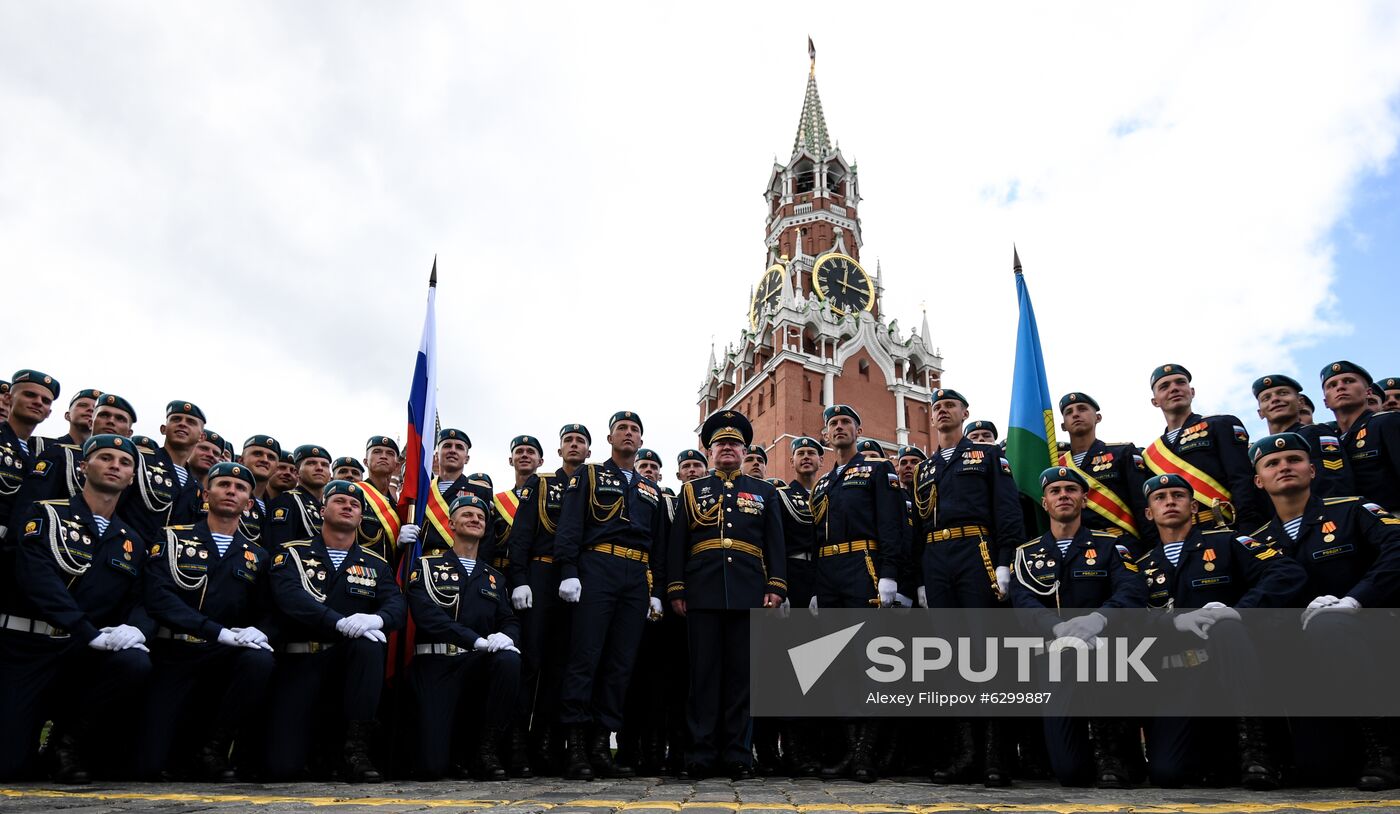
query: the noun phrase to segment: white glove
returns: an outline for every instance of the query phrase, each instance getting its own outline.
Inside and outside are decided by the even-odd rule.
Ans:
[[[559,589],[559,594],[560,598],[567,602],[574,603],[579,602],[581,594],[581,583],[579,579],[575,577],[562,580]]]
[[[901,607],[913,607],[913,601],[908,597],[897,592],[895,596],[894,606]]]
[[[416,543],[420,535],[420,526],[412,524],[404,524],[401,528],[397,538],[397,545],[401,547]]]
[[[1202,609],[1178,614],[1173,617],[1173,625],[1177,631],[1192,633],[1202,639],[1209,639],[1208,630],[1214,621],[1206,610]]]
[[[387,644],[387,637],[381,630],[375,629],[369,629],[364,632],[362,637],[371,641],[383,644]]]
[[[653,596],[649,598],[649,604],[646,618],[650,621],[653,621],[661,618],[663,614],[662,607],[662,601],[658,598]]]
[[[997,588],[1001,596],[1004,597],[1008,595],[1010,585],[1011,573],[1009,566],[998,566],[995,570]]]
[[[364,636],[367,631],[382,629],[384,619],[376,614],[356,613],[343,618],[337,625],[337,629],[348,638],[358,638]]]
[[[485,638],[479,637],[475,642],[472,649],[479,651],[484,651],[489,649],[489,641]]]
[[[532,590],[528,585],[520,585],[513,590],[511,595],[513,608],[518,611],[531,608],[533,603]]]
[[[877,593],[879,601],[881,607],[890,607],[893,603],[895,595],[897,592],[897,584],[895,580],[882,578],[877,581]]]
[[[1213,601],[1205,604],[1201,607],[1201,610],[1216,610],[1229,607],[1225,604],[1218,601]]]
[[[791,605],[788,599],[785,597],[778,607],[778,613],[779,617],[784,619],[789,618],[791,610]]]
[[[504,633],[497,632],[489,635],[486,639],[488,652],[495,652],[514,646],[513,640]]]
[[[88,647],[98,650],[110,650],[107,633],[103,632],[99,632],[100,633],[88,643]]]
[[[145,635],[137,628],[130,625],[123,624],[108,628],[103,628],[103,632],[107,633],[107,643],[110,650],[119,651],[135,647],[144,650]]]
[[[808,606],[809,610],[815,612],[818,608],[818,599],[816,595],[813,595],[810,601]]]
[[[1092,612],[1068,619],[1055,625],[1052,630],[1056,638],[1070,637],[1077,638],[1090,643],[1102,632],[1108,620],[1102,613]]]
[[[926,589],[925,586],[919,586],[917,590],[917,603],[919,607],[927,608],[928,606]]]
[[[1305,630],[1309,622],[1318,615],[1322,613],[1335,612],[1354,613],[1362,607],[1353,597],[1347,596],[1340,599],[1330,596],[1316,598],[1302,616],[1302,626]],[[1318,605],[1316,604],[1327,599],[1334,600],[1329,603]]]
[[[235,637],[237,644],[254,649],[261,649],[272,651],[273,649],[266,634],[255,627],[251,626],[239,629],[234,629]]]
[[[231,646],[241,646],[237,639],[237,635],[234,630],[227,628],[223,628],[218,632],[217,641],[219,644]]]

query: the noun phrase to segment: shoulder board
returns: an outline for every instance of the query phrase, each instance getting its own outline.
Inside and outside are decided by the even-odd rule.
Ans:
[[[1324,498],[1323,501],[1324,505],[1336,505],[1345,503],[1356,502],[1362,499],[1358,496],[1341,496],[1337,497],[1332,497]]]
[[[1037,537],[1029,540],[1025,543],[1019,545],[1017,549],[1028,547],[1037,544],[1041,541],[1041,537]]]
[[[194,528],[194,524],[187,524],[183,525],[174,525],[166,526],[168,530],[183,531],[190,530]]]
[[[49,499],[40,501],[38,502],[44,505],[50,505],[54,506],[65,505],[68,503],[68,499]]]
[[[387,563],[387,559],[375,551],[369,548],[361,546],[361,551],[366,554],[372,557]]]
[[[1111,539],[1115,540],[1118,539],[1116,536],[1100,530],[1091,530],[1089,536],[1102,539]]]
[[[1131,442],[1106,442],[1105,447],[1112,449],[1124,447],[1132,447],[1136,448],[1136,445]]]
[[[1229,529],[1203,529],[1199,532],[1204,536],[1229,536],[1233,538],[1240,536],[1237,532]]]
[[[311,540],[300,540],[298,541],[288,541],[281,544],[285,547],[305,547],[311,544]]]
[[[257,541],[249,540],[245,536],[244,541],[250,548],[263,553],[268,553],[266,548]]]
[[[81,451],[81,445],[65,443],[60,445],[56,448],[75,450],[73,451]]]
[[[1131,572],[1138,573],[1140,570],[1138,565],[1124,557],[1120,557],[1120,560],[1124,567]]]

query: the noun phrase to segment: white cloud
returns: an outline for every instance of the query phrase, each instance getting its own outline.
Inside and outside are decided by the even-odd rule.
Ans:
[[[41,367],[71,387],[100,386],[133,398],[151,435],[168,398],[198,399],[215,428],[235,438],[261,431],[354,454],[369,433],[400,433],[429,264],[438,255],[443,422],[467,428],[479,445],[472,463],[504,479],[506,439],[582,419],[600,436],[613,409],[636,409],[648,422],[647,442],[669,458],[693,441],[696,390],[711,338],[722,348],[744,326],[747,290],[763,270],[761,193],[772,157],[786,158],[800,107],[808,26],[817,43],[822,98],[832,133],[861,166],[866,259],[884,261],[887,312],[908,328],[926,300],[950,384],[970,395],[975,413],[1005,422],[1016,320],[1010,251],[1018,243],[1037,308],[1054,392],[1091,391],[1106,408],[1105,436],[1146,440],[1161,424],[1147,403],[1146,372],[1170,359],[1194,370],[1204,409],[1248,412],[1248,381],[1264,369],[1290,369],[1293,351],[1346,323],[1331,311],[1332,228],[1346,213],[1357,180],[1391,160],[1397,138],[1400,20],[1388,5],[1033,5],[861,9],[840,5],[628,5],[250,4],[220,7],[171,4],[5,5],[0,17],[0,261],[12,300],[46,307],[8,308],[3,365]]]

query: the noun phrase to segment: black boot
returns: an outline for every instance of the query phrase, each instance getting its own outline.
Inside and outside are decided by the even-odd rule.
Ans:
[[[1095,769],[1095,784],[1098,788],[1115,789],[1123,789],[1129,786],[1128,773],[1119,755],[1119,748],[1124,739],[1123,728],[1120,720],[1110,719],[1091,719],[1090,724],[1090,736]]]
[[[1272,755],[1265,728],[1265,721],[1260,718],[1240,718],[1237,723],[1237,730],[1240,753],[1240,783],[1247,788],[1257,791],[1268,791],[1275,790],[1281,786],[1281,777],[1277,764]]]
[[[1400,785],[1400,769],[1397,765],[1396,753],[1388,740],[1383,719],[1368,718],[1358,721],[1364,752],[1364,762],[1362,771],[1357,783],[1357,789],[1365,791],[1375,791],[1392,789]]]
[[[573,725],[568,728],[566,735],[566,747],[564,763],[565,778],[577,780],[591,780],[595,777],[590,764],[586,742],[586,727],[578,725]]]
[[[834,764],[822,767],[820,774],[823,779],[837,779],[846,776],[851,769],[852,763],[852,757],[857,739],[857,725],[853,723],[848,723],[843,726],[844,734],[844,748],[839,758]]]
[[[1011,777],[1006,764],[1004,735],[1006,724],[999,720],[987,720],[984,725],[985,740],[984,745],[984,787],[1004,787],[1011,785]]]
[[[382,783],[383,777],[370,760],[369,753],[369,744],[375,729],[375,721],[369,720],[348,722],[343,753],[344,768],[347,782],[354,783]]]
[[[215,730],[199,750],[195,759],[200,779],[206,782],[234,782],[237,778],[236,773],[229,764],[228,757],[232,740],[232,733],[226,730]]]
[[[522,726],[514,726],[511,730],[510,776],[525,779],[529,779],[534,777],[527,734]]]
[[[85,785],[91,783],[91,777],[86,767],[77,739],[71,734],[60,730],[60,724],[55,724],[50,734],[46,749],[51,767],[51,777],[55,782],[70,785]]]
[[[767,720],[763,729],[762,738],[754,738],[754,747],[756,758],[753,773],[762,776],[772,776],[777,772],[780,764],[777,739],[777,732],[773,725],[775,721]]]
[[[612,754],[610,742],[610,731],[598,725],[593,729],[593,734],[589,741],[588,755],[589,761],[595,775],[608,778],[630,778],[634,776],[634,770],[629,766],[614,761]]]
[[[851,775],[854,780],[865,783],[870,783],[878,780],[878,771],[875,764],[875,748],[879,730],[878,725],[874,722],[867,721],[857,725],[857,731],[855,744],[851,754]]]
[[[560,768],[559,764],[554,761],[556,747],[553,728],[542,724],[532,731],[530,737],[530,760],[532,769],[539,775],[558,775]]]
[[[791,764],[790,771],[793,777],[818,778],[822,776],[822,766],[814,748],[820,741],[814,728],[805,721],[788,723],[782,734],[783,752]]]
[[[955,784],[969,782],[975,774],[977,754],[975,734],[972,721],[960,720],[955,723],[953,754],[951,761],[944,767],[933,772],[931,776],[932,782],[939,784]]]
[[[499,757],[498,751],[503,735],[501,729],[483,725],[477,749],[474,756],[475,773],[480,780],[487,781],[502,781],[507,779],[508,774]]]

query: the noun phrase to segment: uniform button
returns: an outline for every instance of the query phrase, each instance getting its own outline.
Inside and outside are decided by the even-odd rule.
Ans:
[[[721,545],[725,548],[732,548],[732,541],[728,539],[723,539]]]
[[[727,562],[731,563],[733,562],[733,558],[731,557],[727,557]]]
[[[726,527],[732,528],[732,523],[726,523]]]
[[[726,512],[732,512],[732,508],[726,508]]]

